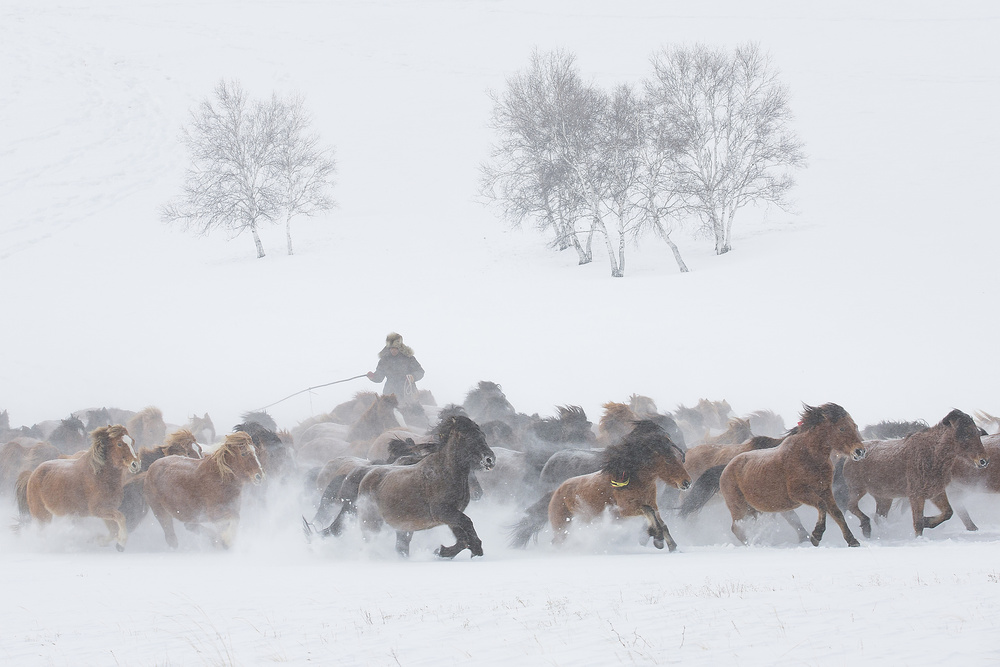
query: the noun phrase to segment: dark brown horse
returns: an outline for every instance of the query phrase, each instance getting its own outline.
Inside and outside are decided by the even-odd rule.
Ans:
[[[834,499],[832,488],[834,469],[830,456],[835,452],[860,460],[865,457],[865,449],[854,420],[841,406],[829,403],[818,407],[805,406],[795,433],[788,436],[776,448],[751,451],[739,454],[725,467],[720,478],[720,487],[732,517],[732,531],[741,542],[748,543],[742,524],[743,519],[764,512],[780,513],[798,533],[801,541],[809,540],[818,546],[826,527],[826,517],[828,512],[838,524],[849,546],[859,546]],[[811,534],[807,534],[794,510],[803,504],[817,508],[818,520]]]
[[[72,454],[85,449],[89,446],[88,432],[83,423],[79,418],[72,415],[66,419],[61,420],[59,424],[49,435],[47,440],[65,454]]]
[[[76,458],[63,458],[46,461],[29,473],[25,473],[18,479],[16,492],[19,508],[23,518],[33,517],[43,523],[49,523],[54,516],[92,516],[104,519],[109,529],[109,541],[115,539],[118,551],[124,550],[128,535],[124,514],[119,510],[123,497],[123,471],[137,473],[141,466],[132,439],[123,425],[114,425],[96,429],[90,434],[92,446]]]
[[[359,485],[358,502],[363,528],[367,536],[378,531],[384,522],[396,530],[396,550],[403,555],[408,555],[412,532],[447,524],[455,535],[456,543],[449,547],[443,545],[434,553],[444,558],[452,558],[468,547],[474,557],[483,555],[482,543],[471,520],[464,512],[471,499],[470,473],[474,469],[490,470],[495,464],[495,454],[489,447],[482,431],[474,421],[465,416],[452,416],[441,422],[437,428],[441,448],[411,466],[376,466],[364,476]]]
[[[859,509],[858,501],[868,493],[876,500],[876,513],[883,517],[887,515],[893,498],[909,498],[915,535],[920,536],[925,528],[934,528],[950,518],[954,514],[946,493],[957,461],[964,459],[980,470],[990,463],[979,430],[971,416],[954,408],[938,424],[898,440],[872,441],[868,443],[868,457],[863,461],[850,461],[845,463],[843,473],[847,485],[849,510],[860,519],[864,537],[871,537],[871,519]],[[929,499],[941,512],[933,517],[924,517],[924,506]]]
[[[239,431],[226,436],[222,444],[211,454],[200,460],[179,456],[169,456],[155,461],[147,471],[144,492],[147,503],[161,525],[168,545],[177,549],[178,541],[173,525],[174,519],[181,521],[192,532],[204,532],[203,520],[221,526],[216,535],[210,533],[213,540],[228,548],[234,540],[239,521],[242,486],[248,481],[259,485],[265,476],[253,442],[249,434]]]
[[[648,524],[647,532],[654,540],[654,545],[661,550],[666,544],[672,552],[677,546],[659,513],[656,502],[656,480],[661,480],[679,489],[687,489],[691,481],[684,467],[684,453],[672,442],[663,429],[651,421],[643,420],[636,423],[624,440],[604,450],[601,469],[594,473],[570,478],[526,511],[526,516],[511,530],[511,546],[522,547],[548,522],[554,531],[553,543],[559,544],[565,541],[570,523],[574,517],[589,521],[602,515],[610,507],[618,517],[644,516]]]

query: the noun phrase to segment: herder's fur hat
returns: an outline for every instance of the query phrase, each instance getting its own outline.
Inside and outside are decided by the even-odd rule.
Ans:
[[[413,350],[408,346],[403,343],[402,335],[391,331],[386,338],[386,345],[379,353],[378,357],[383,357],[389,355],[392,348],[398,349],[400,354],[412,357],[414,354]]]

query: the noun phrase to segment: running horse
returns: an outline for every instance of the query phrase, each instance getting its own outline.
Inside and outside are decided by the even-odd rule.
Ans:
[[[684,452],[672,442],[663,429],[651,420],[640,420],[620,443],[607,447],[604,451],[600,470],[568,479],[526,511],[526,516],[511,530],[510,545],[521,548],[549,522],[554,532],[553,543],[560,544],[565,541],[571,521],[576,517],[589,521],[601,515],[606,508],[612,508],[618,517],[644,516],[648,524],[647,532],[658,549],[668,546],[672,552],[677,546],[659,513],[656,502],[656,483],[659,479],[679,489],[689,488],[691,481],[684,467]]]
[[[43,523],[49,523],[54,516],[94,516],[104,520],[109,530],[108,541],[115,540],[118,551],[123,551],[127,540],[126,518],[119,508],[123,499],[124,470],[136,474],[140,469],[140,460],[133,440],[123,425],[113,425],[96,429],[90,433],[91,447],[75,458],[62,458],[45,461],[32,471],[23,473],[17,481],[16,494],[22,518],[32,517]]]
[[[833,516],[849,546],[859,546],[833,496],[834,467],[830,456],[836,452],[858,461],[865,457],[866,451],[856,424],[844,408],[834,403],[828,403],[818,407],[805,406],[797,428],[776,447],[743,452],[735,456],[725,467],[720,478],[720,488],[732,518],[732,531],[742,543],[749,544],[741,523],[746,518],[764,512],[780,513],[797,532],[801,541],[808,540],[817,547],[826,528],[827,513]],[[801,505],[810,505],[818,510],[818,520],[811,534],[806,532],[794,510]]]
[[[163,529],[167,545],[174,550],[179,546],[173,523],[174,519],[181,521],[191,532],[207,532],[200,522],[208,521],[223,527],[217,536],[210,536],[227,549],[232,543],[238,526],[242,486],[249,481],[258,486],[263,480],[264,472],[251,436],[242,430],[226,435],[224,442],[212,453],[201,459],[172,455],[154,461],[147,472],[143,492],[147,503]]]
[[[474,468],[489,470],[494,467],[496,458],[479,426],[468,417],[455,415],[443,420],[436,429],[440,447],[414,464],[406,466],[375,466],[361,479],[358,489],[358,505],[364,533],[368,537],[380,530],[383,522],[396,530],[396,551],[404,556],[409,555],[409,545],[413,532],[447,524],[454,534],[457,542],[451,546],[441,545],[434,553],[443,558],[453,558],[468,547],[473,556],[483,556],[482,543],[471,520],[464,512],[471,500],[470,473]]]

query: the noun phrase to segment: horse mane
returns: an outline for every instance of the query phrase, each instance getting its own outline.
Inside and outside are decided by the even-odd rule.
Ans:
[[[246,412],[241,415],[241,420],[243,424],[252,423],[258,424],[273,432],[277,431],[277,425],[274,419],[264,410],[252,411]]]
[[[90,447],[83,456],[88,458],[92,470],[96,475],[105,466],[107,459],[107,450],[110,444],[112,437],[118,437],[127,432],[124,426],[118,425],[99,427],[90,433],[92,443]]]
[[[224,441],[213,453],[208,456],[216,465],[222,478],[235,475],[231,468],[225,463],[225,456],[235,453],[235,447],[237,443],[244,440],[244,438],[251,440],[251,446],[253,446],[253,442],[250,434],[244,431],[236,431],[233,433],[227,434]]]
[[[587,421],[587,417],[583,408],[579,406],[557,406],[558,420],[571,422],[576,421]]]
[[[835,423],[848,416],[847,410],[834,403],[828,403],[820,406],[812,406],[804,405],[803,411],[800,415],[800,420],[798,426],[798,432],[806,432],[826,422]]]
[[[601,471],[615,479],[627,479],[633,477],[641,477],[654,461],[654,456],[658,454],[668,456],[667,450],[675,446],[661,427],[651,420],[637,420],[633,428],[620,443],[607,446],[602,454]],[[683,454],[678,447],[677,451],[683,462]]]

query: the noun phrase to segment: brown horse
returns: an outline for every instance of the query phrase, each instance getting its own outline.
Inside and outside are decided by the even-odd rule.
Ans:
[[[805,406],[797,429],[775,448],[745,452],[734,457],[721,474],[720,487],[732,517],[732,531],[743,544],[749,543],[740,521],[749,516],[765,512],[779,512],[798,533],[801,541],[810,540],[813,545],[818,545],[825,530],[827,513],[833,516],[849,546],[859,546],[834,499],[832,488],[834,471],[831,456],[835,451],[861,461],[865,456],[865,449],[854,420],[841,406],[830,403],[817,407]],[[818,510],[818,519],[812,534],[807,534],[794,510],[801,505],[810,505]]]
[[[488,445],[484,434],[475,422],[465,416],[451,416],[442,421],[436,429],[441,447],[412,466],[378,466],[369,471],[360,482],[358,496],[363,529],[368,536],[380,529],[383,521],[396,530],[396,550],[404,556],[409,554],[409,544],[414,531],[424,530],[446,524],[455,535],[456,543],[449,547],[443,545],[434,552],[442,558],[452,558],[468,547],[474,557],[483,555],[482,542],[476,532],[472,521],[464,512],[471,499],[470,474],[474,468],[489,470],[495,465],[495,455]]]
[[[166,427],[161,410],[153,405],[139,411],[127,421],[126,426],[135,439],[138,447],[150,447],[163,442],[166,436]]]
[[[169,435],[165,443],[155,447],[143,447],[138,450],[141,467],[140,473],[126,480],[123,485],[123,499],[120,509],[125,516],[128,532],[132,532],[146,515],[148,508],[144,498],[143,488],[145,481],[145,473],[153,462],[162,458],[173,455],[197,459],[202,458],[202,450],[192,432],[186,429],[178,429]]]
[[[691,481],[684,466],[684,452],[673,443],[662,428],[650,420],[637,421],[623,441],[604,450],[601,469],[597,472],[570,478],[527,510],[526,515],[511,531],[511,546],[522,547],[548,522],[554,531],[554,543],[559,544],[565,541],[570,523],[576,516],[588,521],[597,518],[609,507],[619,517],[645,516],[648,524],[647,532],[654,540],[654,546],[660,550],[666,544],[672,552],[677,546],[658,511],[656,501],[656,480],[661,480],[679,489],[689,488]]]
[[[1000,494],[1000,465],[995,464],[984,469],[977,466],[967,459],[961,458],[954,463],[952,485],[959,488],[961,492],[976,491],[996,494]],[[989,460],[1000,460],[1000,434],[994,434],[982,438],[983,446]],[[962,503],[954,502],[954,508],[967,530],[974,531],[978,529]]]
[[[147,503],[161,525],[168,545],[177,549],[178,542],[173,523],[176,518],[193,532],[205,531],[200,522],[207,521],[223,526],[217,537],[212,538],[227,548],[232,544],[238,526],[242,486],[248,481],[258,485],[263,481],[264,473],[253,442],[249,434],[239,431],[226,436],[222,444],[211,454],[200,460],[179,456],[169,456],[154,462],[146,474],[144,493]]]
[[[29,473],[23,473],[18,480],[16,492],[19,508],[23,518],[33,517],[43,523],[49,523],[55,515],[92,516],[104,519],[109,529],[109,541],[114,538],[117,550],[122,551],[127,540],[127,529],[124,516],[119,509],[123,498],[123,470],[136,474],[140,468],[140,462],[132,439],[123,425],[114,425],[95,429],[90,435],[92,443],[90,448],[77,458],[63,458],[46,461]]]
[[[190,417],[188,423],[185,427],[188,430],[201,442],[208,444],[214,444],[217,434],[212,420],[207,411],[201,418],[195,414]]]
[[[850,511],[860,519],[864,537],[871,537],[871,520],[858,506],[859,500],[866,494],[872,495],[876,502],[876,513],[881,517],[887,516],[893,498],[909,498],[915,535],[920,536],[925,528],[934,528],[952,517],[953,511],[946,493],[946,488],[951,481],[956,462],[963,458],[979,469],[985,468],[989,462],[979,430],[971,416],[954,408],[940,423],[899,440],[873,441],[868,443],[869,456],[863,461],[845,463],[843,471],[849,494],[848,505]],[[925,517],[923,512],[926,500],[933,502],[940,512],[936,517]]]
[[[36,442],[27,446],[16,441],[10,441],[0,449],[0,494],[6,495],[14,490],[18,478],[24,471],[32,471],[42,462],[60,457],[62,453],[58,448],[47,442]]]

